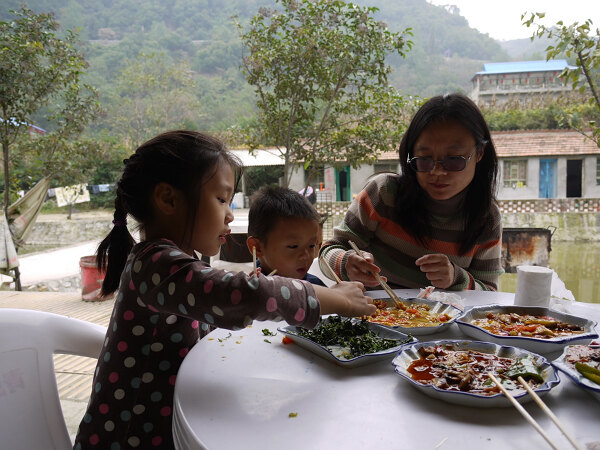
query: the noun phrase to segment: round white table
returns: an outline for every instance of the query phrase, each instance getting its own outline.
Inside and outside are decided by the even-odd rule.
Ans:
[[[197,343],[184,360],[178,375],[175,388],[173,430],[176,448],[180,450],[199,449],[401,449],[547,449],[548,445],[514,408],[472,408],[450,404],[424,395],[395,373],[389,360],[351,369],[340,367],[294,344],[282,345],[282,333],[266,337],[261,331],[266,328],[275,333],[286,322],[256,322],[242,331],[217,330]],[[543,399],[581,444],[600,446],[600,403],[561,373],[561,383]],[[560,448],[572,448],[560,431],[533,401],[524,406]],[[512,304],[514,294],[465,291],[460,293],[468,306],[493,303]],[[600,321],[600,305],[577,303],[570,306],[570,313]],[[418,337],[420,341],[463,337],[454,324],[447,332]],[[417,295],[415,290],[396,290],[399,295],[409,297]],[[383,291],[372,291],[373,297],[385,297]]]

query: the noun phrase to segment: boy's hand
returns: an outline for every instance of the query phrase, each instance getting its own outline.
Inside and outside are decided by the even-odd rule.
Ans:
[[[423,256],[415,261],[415,264],[420,267],[420,270],[425,273],[428,280],[430,280],[431,284],[437,288],[446,289],[452,285],[454,281],[455,272],[454,265],[449,260],[447,256],[443,254],[429,254]]]
[[[358,281],[362,283],[366,286],[373,287],[380,286],[377,280],[371,273],[380,273],[380,268],[373,263],[374,259],[372,254],[363,251],[364,258],[354,253],[350,254],[345,265],[347,275],[350,280]],[[385,277],[381,277],[386,281]]]

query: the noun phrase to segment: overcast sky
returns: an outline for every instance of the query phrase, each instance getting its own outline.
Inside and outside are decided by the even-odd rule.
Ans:
[[[499,40],[506,40],[531,37],[535,28],[522,25],[521,16],[524,12],[545,12],[546,16],[542,24],[551,26],[561,19],[567,26],[576,21],[581,22],[587,19],[592,19],[594,28],[600,28],[600,0],[504,0],[500,1],[482,0],[428,0],[435,5],[456,5],[460,10],[460,14],[468,20],[470,26]]]

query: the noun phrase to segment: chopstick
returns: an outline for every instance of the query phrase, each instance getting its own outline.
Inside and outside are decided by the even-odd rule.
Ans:
[[[488,372],[488,376],[499,388],[507,398],[513,405],[522,415],[538,432],[548,443],[554,449],[558,450],[558,447],[553,443],[551,439],[540,426],[530,414],[525,410],[521,404],[517,402],[513,396],[508,392],[497,378],[490,372]]]
[[[532,397],[534,400],[546,414],[551,419],[573,446],[575,448],[579,450],[583,450],[583,448],[565,428],[558,418],[542,400],[529,385],[520,375],[517,379]]]
[[[401,308],[403,305],[401,301],[394,291],[387,284],[378,273],[370,272],[376,279],[390,297],[394,302],[397,308]],[[349,240],[348,242],[355,252],[362,258],[365,258],[362,252],[356,245],[353,241]]]
[[[278,269],[275,269],[271,271],[267,276],[271,276],[276,274],[277,270]]]
[[[252,247],[253,265],[253,274],[256,275],[257,275],[257,265],[256,250],[255,246]]]
[[[323,266],[327,268],[328,271],[331,276],[338,284],[342,282],[342,281],[337,275],[321,254],[319,257],[319,261]]]

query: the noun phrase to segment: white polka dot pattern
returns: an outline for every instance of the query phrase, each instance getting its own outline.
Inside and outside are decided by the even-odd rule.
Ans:
[[[161,240],[156,242],[136,244],[128,259],[95,376],[92,395],[75,440],[75,449],[119,450],[129,448],[173,448],[171,424],[173,392],[177,373],[184,358],[200,336],[206,334],[213,325],[238,330],[252,324],[254,318],[282,319],[309,327],[316,325],[319,315],[319,304],[310,285],[300,281],[277,277],[249,277],[245,274],[228,272],[211,268],[204,263],[183,253],[169,241]]]

